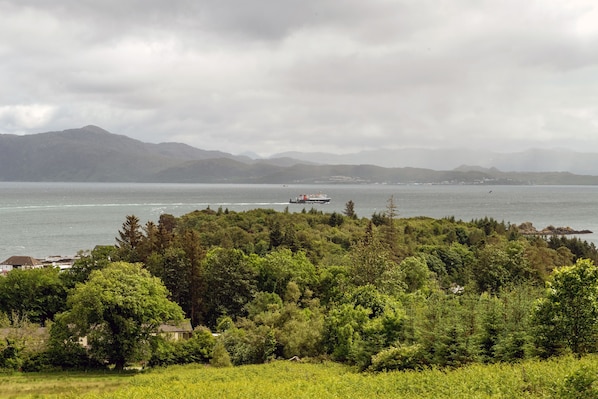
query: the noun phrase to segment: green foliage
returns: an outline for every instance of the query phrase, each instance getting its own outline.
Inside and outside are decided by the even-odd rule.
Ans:
[[[185,363],[206,363],[211,359],[216,341],[210,330],[206,327],[199,327],[194,330],[192,337],[190,339],[178,341],[181,345],[180,356]]]
[[[485,235],[488,236],[492,235],[494,233],[498,233],[502,235],[509,230],[509,227],[504,221],[500,222],[490,217],[485,217],[482,219],[474,219],[471,223],[484,231]]]
[[[559,391],[558,398],[565,399],[593,399],[598,398],[598,375],[595,369],[591,369],[587,367],[582,367],[571,374],[566,376],[563,384]]]
[[[369,318],[369,314],[368,310],[360,306],[357,308],[350,304],[346,303],[334,307],[327,314],[325,325],[325,335],[324,337],[328,352],[331,354],[333,359],[339,361],[352,361],[356,345],[360,344],[361,336],[360,331]]]
[[[218,340],[215,345],[213,351],[212,358],[209,364],[217,368],[230,367],[233,365],[229,354],[225,347],[223,342],[220,340]]]
[[[274,358],[277,343],[274,329],[266,325],[259,325],[247,319],[243,319],[235,326],[223,332],[219,337],[230,356],[230,359],[233,365],[263,363]]]
[[[247,311],[248,317],[253,318],[261,313],[270,312],[278,310],[282,308],[283,304],[282,300],[278,294],[274,293],[260,291],[255,295],[254,299],[245,306],[245,310]]]
[[[288,282],[284,304],[277,294],[260,292],[248,306],[250,310],[248,315],[250,320],[241,320],[239,325],[255,329],[266,327],[268,332],[273,332],[275,340],[275,347],[271,357],[279,357],[290,358],[295,356],[300,357],[314,357],[323,353],[322,340],[324,324],[324,313],[317,299],[311,299],[311,291],[307,290],[302,293],[296,283]]]
[[[328,214],[314,208],[295,213],[260,209],[243,212],[206,209],[178,217],[162,214],[157,224],[150,221],[143,225],[133,216],[128,216],[117,238],[117,246],[98,247],[77,261],[72,271],[58,274],[57,285],[44,274],[41,284],[29,284],[30,277],[15,272],[11,289],[0,289],[0,312],[8,319],[25,315],[37,322],[55,321],[47,353],[20,358],[34,369],[46,361],[71,367],[91,367],[91,361],[119,363],[151,358],[150,364],[161,365],[213,361],[213,352],[235,364],[259,363],[284,358],[329,358],[374,370],[429,367],[463,367],[472,363],[519,362],[535,354],[546,357],[572,350],[582,353],[595,351],[593,326],[584,342],[574,343],[569,336],[585,335],[563,332],[568,324],[548,295],[533,308],[532,304],[543,294],[538,290],[553,271],[569,264],[581,254],[594,255],[592,245],[572,239],[522,236],[515,226],[489,218],[464,222],[450,218],[399,218],[396,204],[391,196],[385,213],[372,215],[372,220],[334,213]],[[134,273],[159,279],[161,295],[177,303],[194,326],[206,326],[222,334],[218,340],[227,353],[215,349],[211,333],[176,343],[156,337],[138,325],[153,327],[162,316],[142,322],[129,316],[149,307],[139,299],[125,300],[124,290],[118,295],[113,290],[137,279],[127,275],[107,277],[113,260],[139,260],[145,264]],[[584,298],[595,294],[581,290],[569,290],[573,304],[584,309],[583,318],[595,318]],[[65,308],[64,298],[70,289],[70,310],[62,315],[53,316]],[[92,345],[88,353],[77,340],[84,335]],[[12,281],[10,277],[0,281],[0,288]],[[81,314],[83,322],[77,322],[75,314]],[[559,297],[559,307],[568,302]],[[568,319],[578,313],[567,311]],[[112,278],[120,283],[104,283]]]
[[[367,367],[374,355],[391,347],[404,348],[419,344],[427,364],[454,367],[474,362],[519,361],[529,355],[530,327],[527,322],[535,292],[518,297],[514,292],[526,293],[525,287],[543,283],[552,269],[567,264],[572,252],[563,246],[553,249],[542,239],[521,238],[515,226],[487,218],[466,223],[450,218],[437,219],[423,218],[400,219],[392,196],[384,213],[373,216],[371,221],[322,212],[315,209],[295,213],[258,209],[240,213],[207,209],[176,218],[162,218],[157,226],[146,225],[140,248],[154,248],[147,258],[147,268],[163,280],[194,325],[204,324],[217,329],[218,319],[226,320],[227,347],[233,363],[261,362],[276,357],[331,355],[335,359]],[[388,311],[389,297],[407,304],[410,315]],[[478,294],[486,291],[492,294],[486,299]],[[406,306],[392,305],[395,310]]]
[[[347,295],[344,302],[335,306],[329,311],[325,321],[324,340],[333,359],[349,362],[358,365],[362,370],[370,365],[372,356],[393,344],[402,338],[405,315],[400,303],[390,296],[381,293],[372,286],[364,286],[356,289]]]
[[[50,329],[50,337],[48,345],[47,354],[49,364],[62,369],[90,369],[102,367],[103,363],[90,357],[85,347],[80,343],[78,335],[75,330],[75,326],[69,322],[67,315],[64,313],[57,316]]]
[[[141,251],[144,237],[139,218],[134,215],[128,215],[122,226],[122,228],[118,233],[119,237],[116,237],[119,259],[128,262],[138,262],[142,260],[142,253]]]
[[[150,340],[151,350],[151,356],[147,362],[147,365],[152,367],[159,366],[165,366],[177,364],[179,363],[179,358],[177,353],[179,348],[176,342],[161,336],[155,336]]]
[[[433,283],[431,280],[432,276],[429,269],[425,258],[412,256],[406,258],[400,263],[399,267],[402,273],[407,292],[413,292],[429,288]]]
[[[211,362],[213,352],[215,349],[216,339],[208,328],[204,327],[197,327],[194,331],[190,339],[183,339],[175,341],[166,337],[158,335],[152,338],[152,356],[148,363],[151,366],[164,366],[176,364],[201,363],[206,363]]]
[[[446,288],[455,283],[464,287],[471,279],[472,270],[475,262],[475,257],[472,249],[465,245],[457,243],[452,243],[448,245],[425,245],[420,248],[421,252],[429,255],[426,259],[429,268],[436,273],[442,285]],[[437,258],[442,263],[438,263]],[[428,257],[433,256],[433,258]]]
[[[94,271],[86,283],[78,285],[69,295],[68,301],[69,309],[64,315],[63,323],[69,328],[73,327],[72,331],[75,337],[87,337],[92,357],[100,361],[106,361],[110,364],[115,364],[117,369],[122,369],[127,362],[143,359],[149,357],[147,352],[151,336],[162,322],[181,320],[183,315],[179,306],[168,300],[166,289],[161,281],[151,275],[139,265],[121,262],[115,262],[101,270]]]
[[[320,308],[318,300],[305,299],[302,307],[297,301],[287,302],[284,306],[277,314],[273,314],[272,322],[275,329],[276,338],[279,345],[276,354],[285,358],[300,357],[317,357],[323,353],[324,316],[324,309]],[[292,286],[291,282],[288,286]]]
[[[527,246],[530,245],[525,241],[510,241],[500,240],[499,242],[487,245],[478,251],[477,256],[477,262],[474,263],[474,278],[480,291],[498,292],[504,286],[510,284],[520,284],[524,282],[542,282],[541,277],[538,272],[532,268],[526,255]]]
[[[48,338],[47,329],[29,321],[27,318],[21,318],[13,314],[11,322],[6,319],[7,323],[0,331],[0,370],[13,371],[38,371],[44,368],[48,368],[48,362],[46,354],[47,344]]]
[[[118,248],[114,246],[96,246],[89,254],[84,254],[74,262],[73,267],[68,270],[65,275],[68,276],[68,280],[73,282],[68,286],[72,289],[77,282],[81,283],[87,280],[92,271],[103,269],[118,258]]]
[[[220,316],[227,315],[234,318],[244,315],[244,307],[252,298],[256,290],[256,271],[251,265],[248,257],[241,250],[217,248],[208,252],[203,266],[206,291],[203,293],[202,300],[206,307],[205,322],[208,326],[214,326]]]
[[[21,347],[17,344],[12,339],[6,338],[4,343],[0,347],[0,369],[15,370],[19,370],[21,367],[23,362],[20,355]]]
[[[355,205],[353,201],[351,200],[350,200],[345,204],[345,208],[343,212],[344,215],[352,219],[356,219],[358,217],[357,216],[354,209]]]
[[[539,300],[534,311],[534,321],[536,328],[537,343],[544,352],[550,354],[554,352],[553,346],[563,343],[575,354],[581,356],[587,353],[596,351],[598,334],[598,269],[591,260],[582,259],[577,261],[575,265],[555,270],[544,298]]]
[[[372,285],[389,293],[396,294],[403,291],[403,277],[400,269],[393,259],[393,257],[387,246],[382,243],[374,226],[370,223],[366,229],[364,237],[354,245],[349,254],[350,260],[350,271],[349,275],[354,285],[358,286],[367,285]]]
[[[184,250],[176,247],[168,247],[161,256],[156,254],[151,259],[153,262],[148,261],[147,268],[151,271],[153,275],[160,278],[170,293],[170,299],[176,302],[185,310],[187,315],[189,315],[191,307],[190,301],[191,295],[192,268]]]
[[[484,294],[480,298],[480,326],[477,338],[479,349],[478,355],[483,362],[492,362],[496,359],[497,351],[497,347],[499,343],[501,335],[505,332],[506,327],[504,321],[502,304],[499,298],[493,295]]]
[[[467,338],[467,331],[464,330],[464,325],[441,325],[437,331],[435,341],[431,347],[432,355],[430,359],[432,363],[445,367],[449,367],[453,368],[462,366],[471,363],[475,360],[475,352]]]
[[[560,248],[566,248],[574,255],[574,261],[581,259],[589,259],[595,262],[598,262],[598,250],[594,244],[583,240],[578,237],[570,237],[552,235],[548,238],[548,246],[553,249],[556,250]]]
[[[313,308],[307,309],[301,309],[290,304],[281,313],[281,317],[283,321],[279,321],[279,326],[276,330],[276,335],[280,348],[276,353],[287,359],[292,358],[296,356],[300,358],[320,356],[323,352],[323,339],[324,317],[322,312]]]
[[[344,221],[344,217],[342,215],[335,212],[333,212],[330,216],[328,223],[331,227],[337,227],[342,225]]]
[[[314,266],[302,251],[294,253],[289,249],[278,249],[262,257],[255,260],[255,267],[258,271],[258,284],[257,288],[261,291],[271,292],[276,293],[282,297],[289,281],[294,281],[301,287],[313,287],[317,281],[316,270]]]
[[[66,306],[67,289],[60,275],[59,268],[43,268],[26,270],[16,269],[9,272],[6,277],[0,278],[0,312],[4,312],[13,322],[25,318],[34,323],[43,324],[53,319],[54,315],[64,310]]]
[[[405,346],[401,345],[397,346],[392,346],[379,352],[372,357],[372,363],[368,370],[377,372],[381,371],[404,370],[421,370],[428,366],[426,356],[421,345],[413,345]]]
[[[114,387],[106,386],[106,379],[116,377],[109,374],[100,379],[98,375],[77,375],[77,379],[86,381],[87,395],[68,376],[31,374],[0,377],[3,392],[15,393],[14,386],[18,385],[21,389],[26,386],[41,394],[49,392],[65,395],[75,392],[77,397],[101,399],[182,397],[213,398],[259,398],[263,399],[286,398],[371,398],[438,399],[461,398],[465,399],[516,398],[542,399],[549,398],[588,398],[567,390],[568,380],[579,369],[586,369],[591,379],[591,370],[598,369],[598,361],[595,357],[578,360],[566,357],[548,361],[528,361],[518,364],[470,365],[459,369],[447,370],[431,368],[420,371],[411,371],[371,373],[357,373],[353,368],[333,363],[310,363],[279,361],[261,365],[221,368],[190,365],[156,369],[114,382]],[[588,385],[581,383],[578,388],[584,389]]]

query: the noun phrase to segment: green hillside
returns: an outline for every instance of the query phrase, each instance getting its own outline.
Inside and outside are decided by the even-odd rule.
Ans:
[[[358,165],[338,164],[334,165],[318,164],[285,158],[276,159],[254,160],[217,151],[207,151],[176,143],[149,144],[120,135],[113,134],[93,125],[82,128],[24,136],[0,135],[0,181],[132,182],[217,183],[307,183],[329,183],[440,184],[598,184],[598,176],[585,176],[562,172],[538,172],[534,173],[514,172],[504,173],[492,168],[463,168],[447,171],[408,167],[390,168],[362,164]]]

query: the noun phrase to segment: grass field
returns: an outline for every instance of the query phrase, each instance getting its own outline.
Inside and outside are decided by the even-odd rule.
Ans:
[[[97,394],[108,395],[117,388],[124,387],[129,383],[134,374],[126,373],[94,372],[54,372],[50,373],[26,373],[0,374],[0,398],[79,398],[87,394]]]
[[[115,374],[83,373],[22,374],[0,377],[0,398],[53,398],[177,398],[356,398],[521,398],[594,398],[598,391],[597,383],[591,381],[598,380],[598,357],[591,356],[578,360],[570,357],[547,361],[528,361],[520,364],[474,365],[454,370],[429,370],[421,372],[394,372],[374,374],[358,373],[348,367],[334,363],[306,364],[281,361],[268,364],[219,369],[201,365],[179,366],[152,370],[132,376]],[[581,379],[571,381],[574,375],[582,375]],[[580,389],[585,391],[586,396],[578,395]]]

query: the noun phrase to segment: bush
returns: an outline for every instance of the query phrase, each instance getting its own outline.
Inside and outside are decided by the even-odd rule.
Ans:
[[[210,330],[206,327],[198,327],[194,332],[192,337],[188,340],[179,342],[180,349],[179,362],[182,364],[187,363],[207,363],[211,359],[216,341]]]
[[[231,357],[225,347],[223,342],[219,340],[215,344],[212,355],[212,359],[210,360],[210,364],[215,367],[231,367],[232,365]]]
[[[160,336],[157,336],[152,339],[152,353],[151,357],[148,362],[149,367],[160,366],[165,366],[172,365],[177,363],[176,356],[177,351],[175,342],[171,341]]]
[[[207,327],[199,327],[193,332],[193,336],[187,340],[173,341],[159,336],[154,338],[152,344],[152,355],[148,364],[151,366],[164,366],[176,364],[203,363],[208,363],[211,358],[215,343],[215,339]]]
[[[76,335],[71,331],[69,326],[59,314],[50,329],[50,336],[47,351],[47,358],[50,365],[66,369],[85,369],[106,367],[105,365],[96,360],[90,358],[86,349],[80,344]]]
[[[21,349],[14,341],[7,338],[5,345],[1,348],[0,353],[0,369],[15,370],[20,370],[23,361],[20,355]]]
[[[408,370],[420,370],[426,367],[427,365],[426,357],[420,345],[414,344],[416,345],[402,346],[394,346],[384,350],[373,356],[372,357],[372,363],[369,369],[372,371]]]
[[[57,368],[51,366],[47,352],[38,352],[30,355],[24,358],[21,367],[21,371],[26,372],[34,372],[49,371]]]
[[[266,362],[273,359],[277,343],[274,329],[264,325],[257,326],[250,320],[242,319],[237,327],[231,328],[221,334],[219,341],[221,340],[230,356],[231,361],[234,365],[249,364],[258,364]]]

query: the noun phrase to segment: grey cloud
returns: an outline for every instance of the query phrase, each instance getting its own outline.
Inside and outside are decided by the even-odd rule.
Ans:
[[[115,132],[148,141],[183,141],[203,148],[239,152],[249,150],[264,154],[296,149],[346,152],[369,148],[465,146],[515,149],[522,146],[551,145],[585,147],[598,144],[598,64],[598,29],[593,28],[591,1],[573,0],[538,4],[508,0],[410,1],[390,0],[306,0],[301,2],[285,0],[234,1],[230,0],[109,0],[100,2],[85,0],[15,0],[0,3],[0,132],[29,133],[95,124]]]

